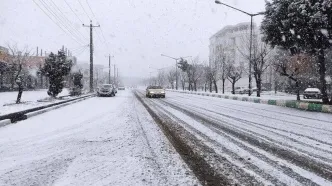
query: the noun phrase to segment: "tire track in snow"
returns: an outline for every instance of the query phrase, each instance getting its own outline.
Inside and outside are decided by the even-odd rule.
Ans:
[[[278,144],[289,147],[291,149],[295,149],[299,151],[300,152],[313,156],[317,157],[316,158],[324,160],[330,163],[332,163],[331,159],[326,158],[318,153],[316,155],[309,151],[313,148],[314,149],[327,154],[327,155],[331,155],[332,151],[325,149],[312,145],[305,143],[296,139],[296,137],[292,138],[286,135],[281,134],[276,132],[272,130],[264,129],[266,128],[273,129],[277,131],[281,131],[286,133],[290,133],[295,134],[290,131],[282,130],[277,128],[264,125],[259,123],[246,120],[227,115],[228,114],[224,114],[209,109],[203,108],[198,108],[194,105],[187,104],[189,105],[185,106],[189,109],[194,110],[203,110],[204,112],[208,111],[208,112],[228,118],[242,123],[243,124],[251,127],[254,125],[255,127],[265,131],[282,137],[305,147],[311,148],[311,149],[305,150],[300,149],[296,147],[286,144],[283,142],[278,141],[266,136],[249,129],[244,128],[240,126],[236,127],[239,128],[245,131],[261,137]],[[330,145],[330,144],[326,142],[322,142],[322,144]],[[308,137],[307,136],[299,134],[298,135],[299,136],[304,137]],[[170,103],[175,103],[173,102],[175,101],[170,101]],[[217,120],[221,118],[218,118],[214,117]],[[179,104],[179,102],[174,102],[177,104]],[[312,140],[319,142],[315,139]],[[233,126],[231,123],[229,126]],[[310,137],[307,138],[311,139]],[[201,113],[203,112],[198,112]]]
[[[255,139],[257,138],[249,134],[246,134],[228,127],[222,125],[226,122],[218,122],[211,120],[210,116],[207,116],[203,113],[197,113],[181,108],[181,105],[177,106],[173,104],[167,103],[179,109],[183,112],[195,118],[195,117],[209,123],[230,134],[231,135],[249,143],[250,144],[260,148],[277,156],[282,159],[284,159],[298,166],[315,173],[324,178],[332,182],[332,167],[318,162],[312,159],[310,159],[292,151],[286,150],[279,146],[277,146],[266,141]]]

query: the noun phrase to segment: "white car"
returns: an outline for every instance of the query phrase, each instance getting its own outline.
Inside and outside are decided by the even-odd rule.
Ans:
[[[159,86],[148,86],[146,90],[146,97],[152,98],[153,97],[157,97],[161,98],[159,97],[165,98],[166,94],[165,96],[165,89],[164,91],[163,87]]]
[[[303,98],[305,99],[309,99],[312,98],[321,99],[321,91],[317,88],[309,88],[305,89],[305,90],[303,94]]]

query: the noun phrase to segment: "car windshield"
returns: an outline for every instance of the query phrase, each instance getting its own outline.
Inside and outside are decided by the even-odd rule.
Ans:
[[[159,86],[150,86],[149,89],[163,89],[163,87]]]
[[[60,185],[161,186],[220,186],[231,185],[332,186],[332,0],[0,0],[0,186]]]
[[[109,88],[107,89],[114,87],[111,85],[102,85],[102,88]]]

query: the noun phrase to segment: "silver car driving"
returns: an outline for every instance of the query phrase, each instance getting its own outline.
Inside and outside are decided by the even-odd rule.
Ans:
[[[108,96],[112,97],[116,95],[115,87],[111,84],[104,84],[100,86],[97,90],[97,96]]]

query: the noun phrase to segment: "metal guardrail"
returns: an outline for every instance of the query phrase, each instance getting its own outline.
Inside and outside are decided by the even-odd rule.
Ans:
[[[88,94],[90,95],[86,95],[75,98],[69,100],[65,100],[60,102],[50,104],[37,107],[31,108],[29,109],[16,112],[3,115],[0,115],[0,120],[10,119],[12,123],[13,123],[18,121],[27,119],[27,118],[26,114],[32,112],[40,110],[47,108],[53,107],[54,106],[63,104],[74,101],[80,99],[85,98],[90,96],[94,96],[94,94]],[[67,96],[61,96],[62,98],[65,97],[69,97]]]

